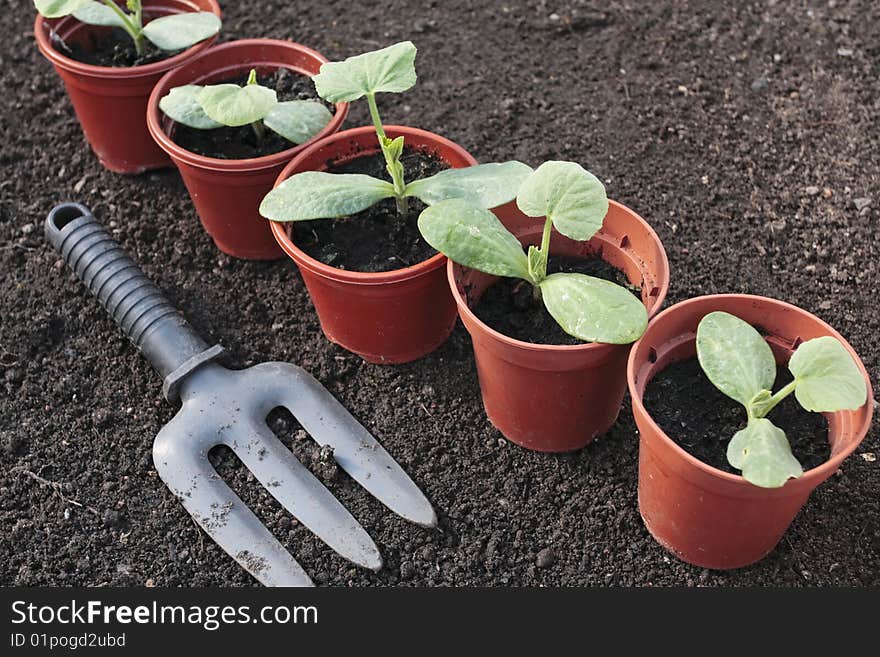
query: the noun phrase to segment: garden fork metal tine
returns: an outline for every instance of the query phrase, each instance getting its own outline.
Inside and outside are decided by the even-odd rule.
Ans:
[[[328,489],[308,470],[294,456],[269,429],[264,420],[275,405],[264,393],[267,388],[289,385],[290,381],[268,379],[265,370],[230,370],[215,363],[207,363],[189,375],[181,384],[180,393],[183,404],[174,424],[176,443],[173,449],[176,454],[196,450],[202,460],[206,462],[209,449],[221,444],[229,447],[272,496],[306,527],[342,556],[359,565],[375,570],[381,569],[382,560],[377,547],[368,534]],[[199,504],[198,512],[206,516],[206,505],[215,503],[214,498]],[[193,488],[189,503],[198,497],[199,490]]]
[[[248,369],[246,375],[255,379],[255,384],[263,389],[262,397],[273,406],[282,406],[288,409],[318,444],[332,446],[334,458],[340,467],[387,507],[405,519],[428,528],[437,527],[437,516],[429,501],[401,467],[380,444],[318,381],[303,369],[288,363],[270,362],[256,365]]]
[[[277,501],[300,522],[340,555],[356,564],[375,571],[380,570],[383,564],[379,549],[364,529],[327,488],[309,471],[296,458],[265,425],[252,424],[244,429],[251,438],[230,446],[246,466]]]
[[[154,463],[160,477],[202,529],[228,554],[264,586],[313,586],[312,581],[300,565],[226,483],[222,480],[208,460],[207,454],[216,442],[211,435],[213,427],[200,434],[192,434],[191,428],[192,423],[186,409],[182,409],[157,435],[153,448]]]

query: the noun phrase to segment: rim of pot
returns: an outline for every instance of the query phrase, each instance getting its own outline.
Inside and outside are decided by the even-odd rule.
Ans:
[[[81,62],[65,55],[53,47],[49,36],[50,30],[49,21],[57,21],[58,27],[68,22],[80,22],[71,15],[55,19],[48,19],[37,13],[34,24],[34,33],[40,52],[53,63],[67,70],[83,75],[99,78],[123,78],[146,77],[174,69],[186,61],[210,48],[218,35],[210,37],[173,56],[152,63],[128,67],[111,67],[94,65]],[[222,13],[217,0],[205,0],[210,6],[209,11],[222,18]],[[105,26],[92,26],[82,23],[86,28],[93,27],[97,28]]]
[[[490,327],[475,314],[459,291],[454,268],[470,269],[448,260],[447,276],[449,284],[460,313],[466,314],[469,320],[480,325],[484,331],[496,340],[523,350],[537,352],[571,353],[610,347],[618,347],[631,348],[634,343],[620,345],[600,342],[588,342],[572,345],[537,344],[516,339],[506,335]],[[649,320],[660,310],[667,294],[670,280],[668,257],[656,231],[637,213],[623,203],[608,199],[609,204],[633,216],[645,229],[659,248],[660,257],[657,268],[659,275],[658,292],[649,307],[642,299],[647,311]],[[592,239],[598,239],[611,246],[618,246],[613,238],[599,231]]]
[[[272,231],[281,248],[299,265],[305,267],[314,273],[334,280],[351,284],[376,285],[395,283],[416,277],[443,267],[446,261],[446,256],[439,252],[427,259],[410,266],[385,272],[360,272],[336,268],[321,262],[302,251],[290,237],[289,231],[297,222],[282,222],[270,221]],[[273,186],[275,188],[292,175],[302,162],[313,155],[315,151],[331,143],[367,133],[375,134],[375,128],[371,125],[340,131],[311,145],[300,153],[282,170]],[[470,166],[477,164],[477,160],[461,146],[446,138],[426,130],[399,125],[384,125],[386,133],[393,136],[413,136],[436,142],[453,151]]]
[[[350,105],[344,102],[336,103],[333,118],[320,132],[307,141],[276,153],[253,158],[235,159],[215,158],[201,155],[180,146],[168,135],[163,126],[164,113],[159,109],[159,100],[174,87],[195,83],[193,76],[188,74],[189,68],[226,51],[269,46],[297,52],[314,58],[322,64],[329,61],[323,55],[304,45],[288,40],[260,38],[230,41],[213,46],[188,60],[186,65],[170,70],[158,81],[150,95],[147,108],[147,126],[154,140],[171,156],[201,169],[226,172],[235,171],[251,171],[276,167],[289,160],[300,152],[338,130],[347,117]],[[271,56],[264,56],[251,61],[246,60],[214,69],[208,75],[239,72],[251,68],[287,68],[305,77],[311,77],[312,73],[284,63]]]
[[[633,407],[642,413],[661,440],[686,462],[696,467],[704,473],[733,484],[759,488],[748,482],[740,475],[726,472],[707,464],[689,453],[668,436],[643,405],[643,394],[638,392],[635,380],[636,365],[642,341],[648,336],[653,326],[662,323],[667,316],[675,314],[692,305],[705,303],[714,300],[740,300],[749,302],[760,301],[804,315],[827,330],[829,335],[839,340],[854,359],[867,385],[867,399],[865,405],[850,412],[855,413],[867,405],[867,413],[864,420],[854,433],[863,437],[852,442],[820,465],[805,471],[799,478],[789,478],[783,486],[766,490],[772,493],[779,493],[799,484],[811,483],[816,480],[817,485],[832,475],[840,466],[843,461],[855,451],[871,426],[873,414],[873,391],[869,376],[863,362],[847,340],[824,320],[801,308],[787,302],[759,295],[728,293],[698,296],[677,303],[659,313],[650,323],[644,335],[634,345],[629,355],[627,365],[627,383]],[[644,383],[645,389],[651,381],[647,379]],[[677,341],[686,336],[680,335]],[[827,416],[835,413],[822,413]]]

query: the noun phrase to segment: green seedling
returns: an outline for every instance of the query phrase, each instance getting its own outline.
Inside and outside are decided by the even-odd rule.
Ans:
[[[512,200],[520,182],[532,171],[527,165],[514,161],[497,164],[484,164],[461,169],[449,169],[424,179],[406,182],[400,158],[404,148],[404,137],[390,138],[386,136],[376,101],[377,93],[399,93],[411,89],[417,78],[414,63],[417,48],[407,41],[376,51],[352,57],[341,62],[325,63],[313,78],[318,94],[328,102],[352,102],[365,96],[391,181],[383,180],[361,174],[334,174],[316,171],[303,172],[290,177],[265,197],[259,210],[263,217],[276,221],[287,222],[344,217],[360,212],[387,198],[395,198],[399,216],[406,217],[408,213],[408,198],[415,197],[429,205],[451,198],[463,198],[480,207],[494,207]]]
[[[149,41],[162,51],[174,51],[186,48],[217,34],[221,26],[221,19],[211,12],[187,12],[165,16],[143,23],[142,0],[126,0],[125,9],[112,0],[33,0],[38,13],[47,18],[58,18],[71,15],[81,22],[93,25],[118,27],[123,29],[132,39],[138,55],[145,52],[145,40]]]
[[[583,341],[628,344],[639,338],[647,327],[647,313],[643,304],[628,290],[611,282],[582,274],[570,273],[546,274],[552,229],[574,240],[588,241],[601,227],[609,206],[604,187],[596,177],[575,163],[552,161],[543,164],[525,179],[516,196],[517,207],[530,217],[546,217],[540,247],[530,246],[526,254],[520,243],[491,212],[474,206],[463,199],[446,200],[424,210],[419,218],[419,228],[425,240],[456,263],[493,275],[523,279],[531,284],[535,297],[542,299],[547,310],[565,332]]]
[[[756,329],[738,317],[724,312],[712,312],[704,317],[698,326],[696,343],[698,359],[705,374],[720,391],[746,407],[747,425],[733,436],[727,448],[727,462],[741,471],[744,478],[755,485],[768,488],[782,487],[789,478],[797,478],[803,474],[803,469],[793,454],[785,433],[765,417],[778,403],[792,393],[804,410],[818,412],[830,412],[861,407],[866,402],[867,392],[864,380],[853,358],[839,341],[827,335],[801,343],[789,359],[788,368],[795,379],[775,393],[770,392],[776,377],[776,362],[770,346]]]
[[[306,100],[278,102],[276,91],[258,84],[256,71],[252,69],[245,85],[225,84],[203,86],[197,85],[187,85],[171,89],[159,102],[160,109],[174,121],[193,128],[206,130],[226,127],[251,126],[259,142],[263,141],[266,127],[294,144],[301,144],[319,133],[332,120],[332,114],[321,102]]]

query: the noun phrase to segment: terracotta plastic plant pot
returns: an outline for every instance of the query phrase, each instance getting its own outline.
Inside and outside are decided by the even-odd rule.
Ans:
[[[188,61],[182,66],[164,76],[157,84],[149,100],[147,119],[149,130],[156,142],[171,158],[179,170],[204,227],[221,251],[237,258],[265,260],[283,257],[283,252],[272,235],[268,222],[258,214],[259,205],[286,163],[317,141],[339,130],[348,112],[348,103],[336,103],[334,117],[323,130],[311,140],[275,154],[256,158],[229,160],[202,156],[185,149],[172,140],[175,123],[161,112],[158,103],[172,88],[188,84],[211,84],[244,75],[252,68],[262,75],[284,67],[308,77],[318,73],[321,65],[327,61],[322,55],[302,45],[288,41],[268,39],[248,39],[221,44]]]
[[[613,425],[619,413],[625,389],[625,363],[630,346],[594,343],[569,346],[534,344],[514,339],[495,331],[482,322],[472,310],[483,294],[498,278],[450,262],[448,268],[449,282],[462,320],[472,339],[484,406],[489,419],[508,439],[525,448],[546,452],[563,452],[582,448]],[[641,287],[643,301],[650,317],[660,308],[668,290],[669,272],[667,257],[657,235],[645,221],[629,208],[612,201],[602,229],[589,242],[575,242],[553,231],[550,246],[551,254],[582,256],[595,254],[624,272],[630,282]],[[544,219],[526,217],[509,203],[498,210],[501,220],[518,238],[523,245],[540,245]]]
[[[446,256],[438,254],[413,266],[382,273],[366,273],[343,270],[321,263],[298,248],[295,243],[295,224],[272,222],[272,230],[279,244],[298,265],[327,339],[373,363],[394,364],[415,360],[435,350],[447,339],[455,324],[456,310],[445,279]],[[343,163],[362,156],[380,152],[375,129],[370,126],[340,132],[315,144],[303,152],[284,169],[276,182],[276,186],[295,173],[313,170],[327,170],[328,162]],[[452,168],[468,167],[478,163],[471,155],[455,143],[429,132],[402,126],[385,126],[386,135],[392,138],[404,135],[406,146],[434,154]]]
[[[151,91],[164,74],[192,58],[209,47],[215,38],[208,39],[172,57],[146,65],[131,67],[103,67],[82,63],[68,57],[53,47],[51,37],[52,31],[67,43],[87,44],[96,33],[107,32],[110,28],[84,24],[70,16],[59,19],[47,19],[37,14],[34,31],[39,49],[52,64],[63,81],[88,143],[104,167],[118,173],[133,174],[170,165],[169,157],[154,142],[143,119]],[[153,17],[191,11],[211,11],[219,16],[221,12],[216,0],[145,0],[144,14]]]
[[[772,551],[813,490],[837,470],[843,460],[856,449],[870,426],[872,414],[872,394],[867,372],[853,349],[834,329],[813,315],[787,303],[763,297],[744,295],[713,295],[691,299],[672,306],[657,316],[631,352],[628,364],[628,382],[633,411],[640,434],[639,471],[639,508],[647,529],[661,545],[686,562],[714,569],[738,568],[756,562]],[[713,468],[687,453],[662,431],[645,409],[642,396],[651,379],[671,363],[695,356],[695,335],[700,319],[714,310],[732,313],[764,331],[779,363],[785,363],[799,343],[824,335],[839,339],[856,360],[868,387],[868,402],[858,410],[827,414],[831,459],[776,489],[760,488],[735,475]]]

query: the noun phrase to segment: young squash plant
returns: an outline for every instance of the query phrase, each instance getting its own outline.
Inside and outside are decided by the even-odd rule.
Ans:
[[[805,411],[828,412],[859,409],[865,402],[867,395],[866,385],[855,361],[839,341],[827,335],[803,342],[793,353],[787,365],[794,379],[774,394],[771,390],[776,377],[776,362],[770,346],[754,327],[734,315],[718,311],[706,315],[698,326],[696,343],[698,360],[705,374],[716,388],[745,407],[747,418],[747,426],[735,434],[728,445],[727,456],[729,464],[740,470],[745,479],[756,486],[774,488],[783,486],[788,479],[800,477],[804,471],[793,454],[785,433],[765,417],[777,404],[792,393]]]
[[[310,139],[322,130],[332,119],[332,113],[321,102],[306,100],[278,102],[276,90],[258,84],[256,70],[252,69],[244,86],[235,84],[201,85],[187,85],[171,89],[159,102],[160,109],[174,121],[193,128],[207,130],[225,127],[251,126],[259,143],[264,139],[266,127],[294,144],[300,144]]]
[[[462,198],[479,207],[490,208],[506,203],[513,198],[520,183],[532,170],[526,165],[516,161],[477,165],[466,168],[446,170],[424,179],[407,182],[400,158],[406,141],[403,136],[392,139],[386,136],[375,97],[380,93],[401,93],[413,87],[417,79],[414,63],[417,50],[411,42],[406,41],[375,51],[351,57],[341,62],[325,63],[313,78],[318,94],[327,102],[351,102],[366,97],[390,182],[362,174],[335,174],[327,172],[309,171],[293,175],[268,194],[261,203],[260,214],[268,219],[281,222],[336,218],[356,214],[387,198],[395,198],[399,216],[405,218],[409,213],[408,198],[415,197],[429,205],[451,198]]]
[[[533,286],[534,295],[542,300],[546,309],[565,332],[583,341],[622,344],[632,343],[642,335],[647,325],[647,312],[643,304],[627,289],[605,280],[578,273],[547,273],[551,233],[553,228],[566,237],[580,241],[589,240],[602,226],[609,207],[604,187],[595,176],[573,162],[550,161],[544,163],[525,179],[516,196],[517,207],[530,217],[546,217],[540,247],[529,246],[527,253],[518,241],[491,212],[468,203],[466,199],[445,200],[424,210],[419,218],[419,228],[424,239],[454,262],[492,275],[524,279]]]
[[[145,53],[145,39],[164,51],[173,51],[185,49],[217,34],[221,26],[221,19],[212,12],[187,12],[160,17],[145,23],[143,17],[142,0],[126,0],[125,9],[112,0],[34,0],[35,9],[45,18],[59,18],[70,15],[82,22],[87,24],[122,28],[132,39],[138,55]]]

